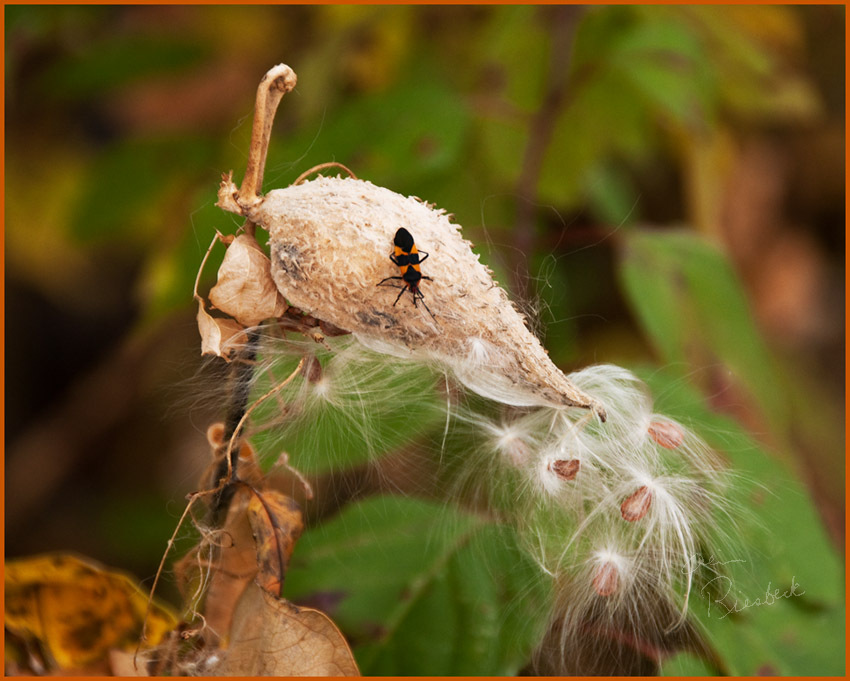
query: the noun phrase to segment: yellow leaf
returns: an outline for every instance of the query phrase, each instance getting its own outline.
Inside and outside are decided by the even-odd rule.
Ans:
[[[109,651],[116,648],[128,650],[135,649],[141,636],[148,598],[132,579],[122,573],[104,569],[97,563],[66,554],[47,554],[7,562],[5,568],[5,627],[15,635],[38,642],[49,658],[46,662],[61,669],[80,668],[105,658]],[[147,643],[156,646],[177,623],[175,615],[161,604],[153,603],[147,621]]]

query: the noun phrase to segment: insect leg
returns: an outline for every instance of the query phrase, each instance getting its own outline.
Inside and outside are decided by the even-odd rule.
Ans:
[[[436,323],[436,319],[433,314],[428,307],[424,300],[424,295],[417,289],[418,296],[419,300],[421,300],[425,309]],[[416,296],[414,296],[414,303],[416,299]]]
[[[403,294],[407,289],[407,287],[402,287],[402,288],[399,294],[393,304],[394,307],[396,304],[402,296]]]

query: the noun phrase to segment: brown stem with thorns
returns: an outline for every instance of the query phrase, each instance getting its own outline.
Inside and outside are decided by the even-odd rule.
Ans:
[[[267,72],[258,86],[251,142],[247,167],[244,179],[237,196],[239,204],[246,208],[258,202],[260,194],[271,130],[277,108],[284,94],[294,89],[297,79],[295,72],[286,64],[279,64]]]

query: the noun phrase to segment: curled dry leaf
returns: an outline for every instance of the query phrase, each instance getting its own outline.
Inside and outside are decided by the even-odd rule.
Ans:
[[[213,317],[205,310],[203,301],[198,299],[199,307],[197,315],[197,322],[202,341],[202,355],[212,355],[221,357],[229,361],[240,346],[244,345],[247,339],[243,326],[231,319]]]
[[[253,582],[241,598],[234,614],[229,646],[224,653],[224,658],[220,666],[211,672],[217,675],[238,676],[358,676],[359,672],[351,652],[344,638],[332,621],[320,611],[297,607],[285,600],[276,597]]]
[[[575,479],[580,469],[580,460],[576,459],[572,459],[568,460],[554,460],[548,467],[562,480],[567,481],[571,481]]]
[[[303,530],[303,523],[301,510],[293,499],[272,490],[266,490],[252,495],[248,503],[247,514],[256,547],[256,560],[258,569],[257,582],[273,595],[281,595],[287,565],[297,540]]]
[[[352,332],[366,345],[385,353],[433,359],[450,368],[462,383],[481,395],[519,406],[577,406],[593,409],[603,421],[607,413],[597,400],[576,387],[551,361],[538,339],[528,330],[525,318],[519,313],[462,236],[458,225],[451,224],[447,215],[412,197],[405,197],[362,180],[323,177],[272,192],[247,206],[234,199],[238,191],[228,176],[220,188],[218,206],[239,213],[270,232],[271,274],[280,292],[293,305],[322,320]],[[413,235],[420,250],[430,254],[421,271],[432,279],[420,287],[436,319],[432,319],[421,306],[415,308],[407,298],[394,305],[396,293],[376,285],[387,277],[398,276],[398,267],[390,260],[395,232],[403,226]]]
[[[206,488],[215,486],[219,481],[213,478],[220,469],[220,459],[226,454],[229,441],[225,439],[225,425],[220,421],[209,426],[207,430],[207,439],[212,449],[213,460],[201,478],[201,485]],[[252,445],[247,440],[241,440],[239,445],[239,456],[238,467],[240,480],[252,486],[259,487],[264,483],[265,477],[260,466],[256,453]]]
[[[676,449],[684,442],[684,431],[678,424],[668,421],[654,421],[649,424],[648,431],[649,435],[658,445],[667,449]]]
[[[214,306],[232,317],[245,327],[255,326],[265,319],[282,316],[287,308],[286,302],[280,295],[270,274],[270,261],[252,236],[240,233],[228,247],[218,273],[217,284],[210,290],[209,297],[210,301]]]
[[[65,554],[49,554],[30,558],[8,561],[5,566],[5,628],[26,641],[38,643],[37,647],[45,653],[48,667],[67,670],[87,667],[98,661],[105,661],[109,651],[115,649],[134,650],[139,642],[149,598],[126,574],[102,568],[96,563]],[[164,605],[153,602],[147,620],[147,643],[155,646],[177,623],[176,617]]]
[[[650,507],[652,499],[652,493],[647,486],[641,486],[635,492],[625,499],[621,505],[621,515],[626,521],[633,522],[640,520],[646,515]]]

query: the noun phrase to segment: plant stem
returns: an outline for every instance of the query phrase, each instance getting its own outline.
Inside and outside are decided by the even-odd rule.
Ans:
[[[294,89],[297,82],[296,74],[286,64],[279,64],[267,72],[258,86],[251,142],[245,176],[238,193],[238,202],[244,207],[257,203],[262,187],[262,181],[272,126],[277,108],[284,94]]]

